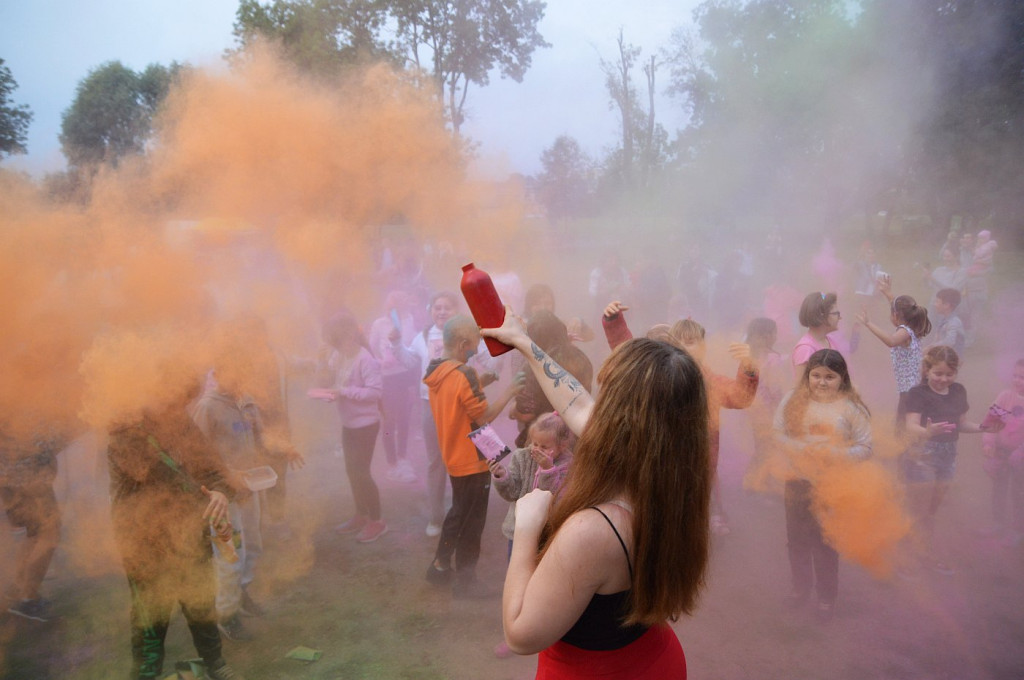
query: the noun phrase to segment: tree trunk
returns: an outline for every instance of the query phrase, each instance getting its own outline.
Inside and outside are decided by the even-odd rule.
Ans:
[[[617,40],[620,52],[619,65],[619,74],[621,82],[621,89],[618,101],[622,122],[623,148],[623,175],[626,185],[632,185],[634,147],[632,113],[630,90],[630,79],[629,75],[630,59],[626,49],[622,29]]]
[[[645,134],[642,173],[642,182],[646,187],[653,169],[653,165],[655,158],[654,140],[655,122],[655,91],[656,57],[652,54],[649,64],[643,68],[647,79],[649,107]]]

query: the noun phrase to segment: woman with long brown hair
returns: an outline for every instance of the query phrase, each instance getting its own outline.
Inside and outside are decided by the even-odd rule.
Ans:
[[[597,377],[602,390],[595,401],[575,379],[531,341],[509,308],[502,328],[481,331],[519,349],[553,405],[579,439],[567,485],[553,507],[550,492],[535,490],[516,503],[515,539],[504,589],[503,618],[506,641],[519,654],[539,653],[537,678],[686,678],[686,664],[680,643],[666,622],[694,610],[706,574],[709,540],[709,502],[712,474],[709,458],[708,401],[700,366],[688,353],[667,343],[642,338],[625,342],[612,353]]]

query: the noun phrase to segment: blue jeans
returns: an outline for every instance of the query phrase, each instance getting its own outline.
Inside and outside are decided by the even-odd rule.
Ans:
[[[954,476],[957,451],[955,442],[939,442],[927,441],[919,448],[905,452],[900,459],[900,469],[904,481],[910,483],[949,482]]]

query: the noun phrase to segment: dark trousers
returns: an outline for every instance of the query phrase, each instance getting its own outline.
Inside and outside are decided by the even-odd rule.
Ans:
[[[456,580],[470,581],[475,578],[475,568],[479,558],[481,539],[486,520],[491,481],[490,471],[459,477],[450,477],[452,488],[452,505],[444,520],[435,559],[443,567],[450,566],[453,553],[455,557]]]
[[[379,422],[358,429],[342,428],[342,443],[346,470],[356,507],[356,514],[366,516],[373,520],[379,520],[381,516],[379,490],[371,475],[371,464],[380,424]]]
[[[836,599],[838,587],[838,553],[823,540],[820,524],[813,514],[811,508],[812,486],[808,480],[789,480],[785,486],[785,502],[788,555],[791,569],[793,590],[797,595],[805,596],[810,594],[812,587],[816,585],[817,595],[820,602],[833,603]]]
[[[415,373],[405,372],[392,375],[383,375],[382,407],[382,439],[388,464],[393,465],[406,458],[407,445],[414,400]]]
[[[128,577],[131,594],[131,643],[133,663],[132,678],[162,678],[164,655],[164,643],[174,605],[180,605],[191,634],[196,651],[209,669],[222,658],[222,648],[215,608],[216,586],[212,563],[208,560],[198,562],[182,563],[161,573],[154,578]]]

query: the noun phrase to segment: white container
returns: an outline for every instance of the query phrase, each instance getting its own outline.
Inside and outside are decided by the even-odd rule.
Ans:
[[[247,470],[242,473],[243,480],[249,489],[254,492],[264,490],[275,486],[279,478],[271,466],[261,466]]]

